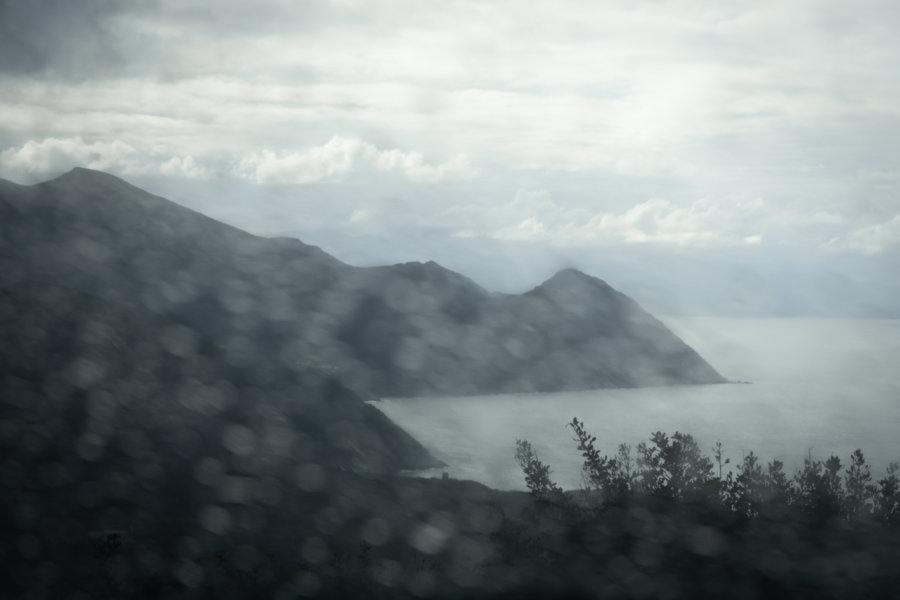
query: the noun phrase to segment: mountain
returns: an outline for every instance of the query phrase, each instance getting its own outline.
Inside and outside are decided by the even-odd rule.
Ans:
[[[21,421],[55,403],[66,406],[65,410],[85,413],[93,396],[108,396],[126,410],[113,413],[141,415],[137,421],[162,436],[163,422],[185,427],[201,418],[203,431],[214,432],[242,426],[256,432],[267,423],[260,415],[273,415],[304,441],[299,455],[306,460],[340,468],[379,473],[441,465],[424,448],[331,374],[307,367],[300,361],[273,360],[263,338],[244,343],[236,333],[245,321],[221,318],[228,299],[227,286],[256,281],[250,275],[271,257],[315,257],[304,262],[307,283],[315,281],[314,268],[334,266],[325,254],[304,244],[262,240],[130,186],[122,180],[98,172],[77,169],[57,179],[37,186],[0,185],[0,366],[4,416],[11,422]],[[51,440],[75,439],[87,425],[80,419],[51,420],[54,426],[45,428]],[[7,401],[18,396],[35,398],[29,403],[12,406]],[[211,406],[194,406],[206,397],[221,398]],[[210,302],[214,294],[227,300]]]
[[[725,381],[706,362],[634,302],[601,281],[574,271],[564,271],[522,296],[491,294],[465,277],[430,262],[370,268],[354,268],[297,239],[260,238],[221,223],[132,186],[112,175],[76,168],[57,179],[29,187],[7,185],[0,189],[0,287],[10,288],[31,281],[50,283],[148,311],[183,325],[212,344],[229,364],[242,366],[260,356],[284,367],[327,370],[356,390],[380,396],[409,396],[564,390]]]
[[[0,181],[0,541],[0,587],[42,597],[297,597],[326,586],[368,590],[376,580],[389,598],[399,564],[430,576],[438,557],[449,569],[439,585],[464,592],[454,557],[487,561],[502,530],[520,527],[507,517],[522,511],[525,495],[494,491],[474,483],[394,477],[401,470],[441,466],[425,449],[366,401],[370,394],[450,394],[722,381],[712,368],[640,307],[596,278],[567,270],[520,297],[491,294],[463,276],[429,262],[359,270],[295,239],[263,239],[220,223],[102,173],[78,168],[59,178],[29,187]]]
[[[201,438],[213,448],[211,456],[235,454],[249,460],[258,454],[271,456],[273,443],[281,448],[275,455],[340,469],[379,474],[440,466],[415,440],[330,374],[284,367],[261,356],[240,366],[228,361],[214,344],[180,323],[166,320],[142,308],[115,304],[82,292],[43,283],[29,283],[0,291],[0,411],[4,422],[22,424],[0,442],[4,456],[13,457],[29,446],[53,455],[79,454],[78,446],[86,435],[102,448],[123,443],[128,431],[137,431],[154,448],[166,447],[170,438]],[[244,450],[227,441],[235,431],[249,439]],[[197,451],[184,458],[199,460],[205,455]]]

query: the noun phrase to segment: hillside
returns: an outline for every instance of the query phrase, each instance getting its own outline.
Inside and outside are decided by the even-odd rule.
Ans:
[[[439,466],[417,442],[329,374],[279,365],[259,356],[240,365],[230,363],[212,343],[180,323],[166,321],[142,308],[113,304],[95,296],[52,285],[31,283],[0,291],[0,414],[6,424],[16,424],[0,442],[4,456],[38,464],[63,456],[79,455],[88,439],[101,450],[119,447],[135,434],[157,450],[191,439],[185,461],[234,455],[245,460],[275,456],[292,464],[298,461],[347,470],[376,474]],[[22,456],[22,448],[30,448],[32,456]],[[246,437],[244,447],[232,440]]]
[[[601,281],[569,270],[520,297],[493,295],[466,278],[434,263],[414,263],[372,268],[353,268],[298,240],[260,238],[218,222],[100,172],[76,169],[59,178],[33,186],[4,185],[0,190],[0,287],[13,288],[27,282],[50,283],[151,312],[165,320],[174,320],[210,342],[230,365],[244,365],[260,356],[284,366],[328,370],[356,391],[379,396],[494,393],[691,383],[716,383],[724,380],[692,350],[632,301]]]

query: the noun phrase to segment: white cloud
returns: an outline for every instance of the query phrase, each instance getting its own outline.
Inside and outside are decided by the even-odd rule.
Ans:
[[[159,174],[167,176],[185,177],[189,178],[202,179],[209,178],[212,174],[211,170],[201,166],[196,162],[192,156],[180,157],[175,156],[160,164],[158,168]]]
[[[302,184],[335,178],[357,172],[382,173],[396,173],[413,182],[435,183],[449,180],[469,178],[478,173],[465,154],[458,154],[441,163],[428,163],[420,152],[403,152],[397,149],[383,150],[359,139],[335,136],[325,144],[297,152],[276,152],[268,149],[247,155],[240,159],[231,174],[260,183],[279,183]],[[20,146],[6,149],[0,153],[0,167],[12,176],[37,174],[42,175],[60,173],[77,166],[113,172],[122,175],[154,175],[206,179],[221,173],[202,164],[191,155],[172,155],[165,146],[155,145],[145,150],[120,140],[89,142],[77,136],[28,141]]]
[[[468,178],[476,173],[465,154],[459,154],[442,163],[427,164],[420,152],[403,152],[396,149],[384,150],[356,138],[346,138],[336,136],[323,145],[296,152],[276,152],[266,150],[243,157],[235,171],[239,177],[250,179],[258,183],[289,183],[300,184],[314,182],[357,171],[369,170],[398,173],[413,181],[433,183],[451,179]]]
[[[0,167],[12,176],[57,174],[78,166],[92,169],[108,171],[124,175],[159,175],[195,178],[208,178],[211,174],[210,170],[198,164],[192,156],[174,156],[158,149],[144,153],[132,145],[121,140],[86,142],[81,137],[55,138],[50,137],[40,141],[30,140],[18,147],[8,148],[0,153]]]
[[[242,158],[237,168],[237,175],[261,183],[306,183],[316,181],[352,170],[358,154],[364,149],[361,141],[335,137],[322,146],[314,147],[304,152],[276,153],[268,149]]]
[[[543,214],[530,216],[513,225],[502,227],[487,233],[488,237],[505,240],[545,242],[560,246],[600,245],[620,243],[645,244],[669,244],[679,246],[708,246],[757,245],[763,238],[754,228],[760,226],[764,204],[761,199],[743,200],[726,199],[721,201],[699,200],[684,206],[659,198],[639,203],[621,212],[602,212],[588,213],[583,210],[551,210],[559,205],[545,203]],[[515,207],[520,201],[521,195],[510,206]]]
[[[357,209],[352,212],[348,220],[349,223],[358,223],[366,221],[372,218],[372,211],[369,209]]]
[[[415,152],[404,153],[398,150],[380,151],[373,146],[366,146],[365,160],[375,165],[377,169],[384,171],[396,171],[404,173],[410,180],[435,183],[448,179],[465,178],[471,177],[477,172],[470,164],[468,156],[464,154],[458,154],[447,161],[436,165],[425,164],[422,154]]]
[[[900,245],[900,213],[889,220],[883,222],[861,227],[851,232],[844,238],[836,238],[831,240],[828,245],[832,248],[854,250],[867,255],[874,255]]]
[[[65,171],[77,166],[102,170],[106,170],[132,160],[137,153],[135,148],[121,141],[86,143],[79,137],[72,138],[50,138],[40,141],[28,141],[20,147],[7,149],[0,153],[0,161],[7,170],[23,173],[49,173]]]
[[[502,228],[495,232],[491,237],[502,240],[517,241],[546,241],[550,238],[556,237],[554,231],[549,230],[546,225],[535,217],[529,217],[515,225]]]

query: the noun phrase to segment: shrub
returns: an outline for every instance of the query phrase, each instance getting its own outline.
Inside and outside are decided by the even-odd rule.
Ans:
[[[596,437],[587,433],[583,423],[574,417],[569,425],[576,434],[575,440],[584,460],[582,468],[583,477],[587,488],[599,492],[604,501],[620,500],[627,496],[633,488],[635,476],[630,446],[623,444],[618,445],[618,453],[616,457],[601,456],[595,447]]]
[[[803,466],[792,478],[785,473],[783,461],[773,460],[763,468],[756,453],[750,452],[732,472],[723,473],[723,467],[729,464],[720,441],[713,448],[714,461],[702,453],[692,435],[676,432],[671,436],[659,431],[652,434],[648,443],[639,443],[635,460],[628,445],[620,443],[616,456],[602,455],[596,446],[597,438],[587,431],[583,423],[574,417],[569,424],[575,435],[574,440],[583,459],[582,472],[586,490],[594,493],[604,504],[625,502],[642,497],[665,501],[691,501],[721,508],[738,517],[752,519],[765,512],[769,515],[782,515],[786,509],[816,523],[838,517],[853,521],[874,519],[885,524],[900,525],[900,463],[891,463],[884,478],[873,484],[871,471],[861,450],[854,451],[842,476],[842,462],[836,455],[822,461],[807,457]],[[533,495],[541,499],[564,498],[563,490],[551,480],[551,468],[540,461],[532,445],[527,440],[517,440],[516,460],[525,473],[526,484]]]
[[[638,446],[638,455],[637,464],[639,469],[637,480],[643,493],[668,499],[697,499],[710,493],[715,483],[712,460],[702,454],[697,443],[691,435],[677,432],[670,438],[664,433],[658,431],[651,435],[651,445],[642,442]]]
[[[900,464],[891,461],[887,469],[886,477],[878,481],[878,486],[873,495],[873,510],[876,517],[879,521],[893,526],[900,525]]]
[[[540,461],[530,442],[523,440],[517,440],[516,460],[522,469],[525,475],[526,484],[533,495],[539,498],[546,499],[553,495],[562,493],[562,489],[550,479],[551,468]]]

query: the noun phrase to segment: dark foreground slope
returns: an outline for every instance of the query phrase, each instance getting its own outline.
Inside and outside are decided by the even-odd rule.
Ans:
[[[378,474],[440,465],[414,439],[328,373],[287,367],[258,354],[239,366],[225,359],[217,347],[182,324],[164,320],[140,307],[118,305],[81,292],[46,284],[31,283],[0,291],[0,413],[5,424],[4,456],[15,457],[15,449],[29,448],[25,462],[39,462],[43,452],[79,455],[84,448],[95,446],[98,459],[112,440],[124,441],[134,432],[141,447],[198,446],[203,435],[218,454],[252,457],[258,447],[276,451],[286,457],[343,469]],[[203,458],[190,452],[189,460]]]
[[[28,280],[56,284],[119,303],[142,307],[167,320],[177,321],[212,342],[231,364],[240,365],[260,355],[289,368],[299,365],[332,370],[353,388],[383,396],[537,391],[689,383],[716,383],[724,380],[699,356],[631,300],[599,280],[566,270],[531,292],[518,296],[492,295],[464,277],[432,263],[415,263],[367,269],[353,268],[295,239],[261,239],[142,191],[110,175],[78,168],[60,178],[27,188],[6,183],[0,190],[0,287],[13,288]]]
[[[140,307],[118,304],[67,288],[39,283],[23,283],[0,292],[0,590],[9,598],[126,597],[169,597],[186,593],[217,597],[271,595],[273,574],[250,578],[264,565],[268,572],[285,563],[277,577],[284,584],[285,569],[297,569],[297,546],[316,534],[320,523],[334,539],[359,547],[360,515],[390,514],[395,471],[440,466],[420,444],[329,374],[270,362],[264,356],[246,357],[240,365],[226,359],[215,345],[186,326],[159,317]],[[338,502],[356,486],[367,491],[346,504]],[[375,496],[384,487],[386,499]]]

